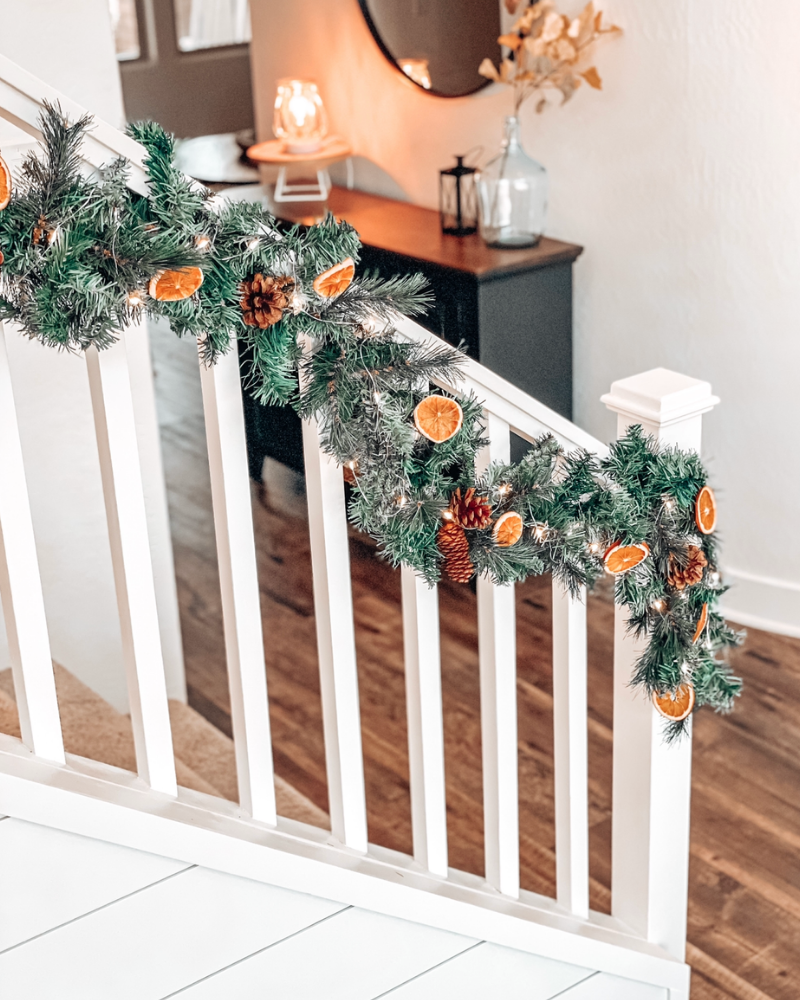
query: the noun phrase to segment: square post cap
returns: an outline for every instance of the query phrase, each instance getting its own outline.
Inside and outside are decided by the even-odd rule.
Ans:
[[[611,410],[636,423],[641,422],[658,425],[663,428],[703,414],[714,408],[721,401],[712,392],[710,383],[662,368],[656,368],[646,372],[613,382],[609,393],[602,396],[601,401]]]

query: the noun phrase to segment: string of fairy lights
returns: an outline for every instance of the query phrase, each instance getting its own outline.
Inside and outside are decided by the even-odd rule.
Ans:
[[[410,343],[397,336],[397,316],[423,314],[432,297],[418,274],[387,279],[357,272],[360,243],[354,229],[330,216],[317,226],[282,229],[259,204],[222,201],[175,169],[173,139],[154,123],[138,123],[129,130],[146,150],[149,193],[146,198],[127,189],[125,162],[112,163],[89,179],[81,171],[80,146],[91,120],[69,123],[55,106],[42,114],[42,149],[26,158],[15,181],[0,157],[0,318],[13,321],[22,334],[61,350],[109,349],[124,328],[144,316],[166,318],[177,335],[197,338],[206,365],[239,343],[247,352],[246,386],[258,402],[287,405],[319,424],[322,448],[343,467],[351,522],[373,537],[391,565],[408,565],[432,586],[444,577],[462,584],[481,574],[501,586],[548,572],[574,595],[606,575],[614,578],[615,600],[626,608],[630,630],[644,641],[631,681],[643,689],[664,717],[667,740],[682,735],[694,710],[702,705],[729,712],[742,685],[727,663],[727,651],[741,640],[721,619],[716,603],[725,589],[718,570],[716,502],[697,454],[659,447],[634,427],[602,459],[582,451],[566,453],[549,434],[535,441],[521,460],[477,470],[477,454],[487,443],[481,402],[472,394],[431,389],[436,383],[457,384],[463,355],[443,342]]]

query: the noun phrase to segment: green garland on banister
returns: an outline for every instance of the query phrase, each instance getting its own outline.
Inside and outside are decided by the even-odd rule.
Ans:
[[[629,628],[640,636],[643,650],[632,677],[667,715],[666,738],[680,736],[693,709],[705,704],[729,712],[742,685],[725,663],[724,651],[741,641],[715,610],[724,587],[716,568],[715,507],[704,468],[696,455],[658,447],[635,426],[602,459],[582,451],[566,454],[551,435],[538,439],[520,462],[476,472],[476,456],[486,441],[479,400],[430,389],[432,381],[456,381],[463,355],[445,344],[422,345],[399,339],[394,324],[400,314],[422,314],[432,303],[422,278],[353,277],[361,245],[353,228],[330,217],[317,226],[282,231],[260,205],[224,202],[174,168],[174,140],[153,122],[131,126],[131,135],[145,146],[150,195],[145,198],[127,189],[125,162],[113,162],[90,179],[81,173],[79,153],[90,119],[69,123],[55,106],[42,115],[43,151],[26,159],[11,194],[9,174],[0,160],[0,319],[13,320],[26,335],[54,347],[75,351],[111,346],[121,330],[143,316],[166,317],[176,334],[196,336],[208,365],[231,348],[234,337],[251,349],[249,388],[260,402],[287,404],[319,421],[324,449],[340,463],[350,484],[349,515],[354,524],[374,537],[392,565],[408,564],[432,585],[445,573],[460,582],[482,573],[501,585],[549,572],[574,594],[609,571],[615,574],[616,600],[629,610]]]

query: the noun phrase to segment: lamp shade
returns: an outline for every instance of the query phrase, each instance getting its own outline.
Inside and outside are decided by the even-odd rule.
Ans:
[[[320,147],[323,139],[327,133],[327,116],[316,84],[310,81],[285,78],[279,81],[274,109],[273,129],[276,136],[283,140],[287,152],[296,154],[316,152]]]

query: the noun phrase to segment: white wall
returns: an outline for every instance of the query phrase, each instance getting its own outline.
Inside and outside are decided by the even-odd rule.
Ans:
[[[8,337],[14,392],[17,405],[53,654],[57,660],[122,711],[127,705],[119,624],[87,377],[84,359],[54,351],[22,337],[9,327]],[[0,0],[0,51],[114,125],[124,124],[122,99],[106,0]],[[148,518],[158,541],[157,585],[170,696],[185,698],[181,644],[165,501],[146,341],[142,339],[133,378],[148,496]],[[27,138],[0,119],[0,147],[12,167],[30,144]],[[0,670],[9,663],[4,637],[0,635]]]
[[[795,385],[800,365],[800,98],[800,6],[787,0],[609,0],[605,10],[626,34],[599,47],[596,60],[605,84],[602,94],[583,88],[571,103],[536,117],[531,106],[523,108],[523,140],[529,152],[549,168],[551,183],[549,234],[586,246],[575,268],[575,421],[603,439],[613,436],[613,419],[597,401],[613,380],[661,365],[710,381],[723,404],[706,419],[705,453],[721,503],[720,527],[727,575],[735,586],[728,600],[728,613],[738,621],[800,635],[800,539],[794,529],[800,484],[796,434],[800,413]],[[425,95],[389,66],[373,41],[354,0],[251,0],[255,99],[259,136],[269,138],[275,79],[286,74],[317,79],[335,130],[349,139],[357,153],[380,165],[414,202],[435,208],[439,168],[478,143],[491,155],[499,142],[502,116],[510,110],[510,95],[497,86],[466,99],[446,100]],[[583,1],[563,0],[565,12],[576,13]],[[373,174],[366,187],[380,188]]]

